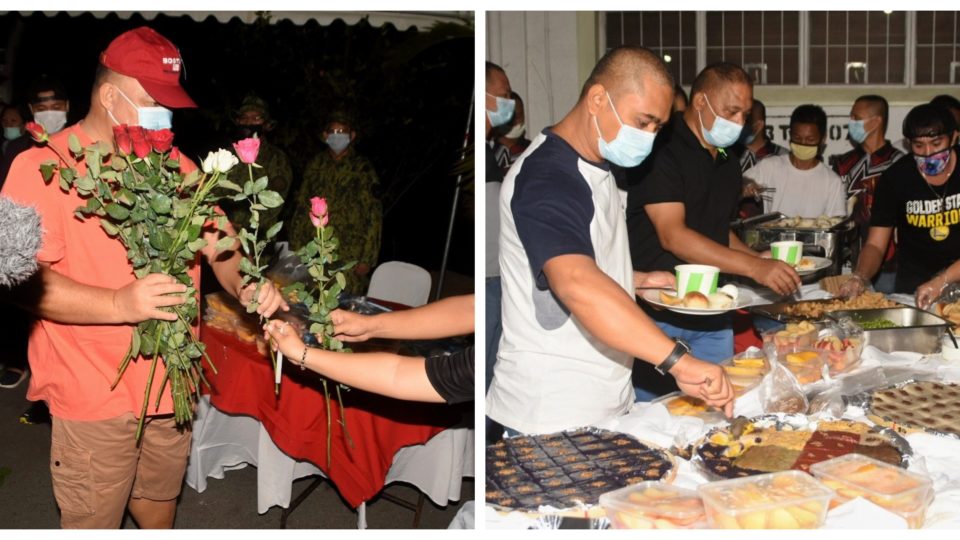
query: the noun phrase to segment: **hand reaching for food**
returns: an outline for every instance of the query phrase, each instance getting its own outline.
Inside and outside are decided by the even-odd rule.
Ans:
[[[857,274],[851,274],[851,276],[840,288],[840,296],[846,298],[858,296],[866,290],[866,280],[861,276]]]
[[[916,289],[915,294],[916,306],[920,309],[927,310],[931,305],[941,294],[946,287],[947,283],[941,276],[937,276],[932,279],[922,284]]]

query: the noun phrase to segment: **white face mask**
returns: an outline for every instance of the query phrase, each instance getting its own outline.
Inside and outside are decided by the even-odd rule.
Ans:
[[[504,136],[510,139],[518,139],[524,135],[526,127],[524,123],[516,125],[512,126],[511,130],[507,132]]]
[[[67,121],[67,111],[51,110],[47,110],[34,113],[34,120],[43,127],[50,134],[56,133],[63,129]]]

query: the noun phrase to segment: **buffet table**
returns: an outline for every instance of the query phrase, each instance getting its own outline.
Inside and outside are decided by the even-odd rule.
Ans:
[[[203,492],[207,476],[222,477],[224,471],[248,463],[258,466],[258,512],[265,513],[272,505],[289,506],[292,480],[319,473],[331,480],[348,504],[360,510],[360,523],[363,527],[363,503],[379,493],[387,482],[404,481],[414,484],[439,505],[459,498],[461,477],[472,475],[473,429],[463,422],[465,408],[396,400],[356,390],[343,392],[344,410],[352,447],[348,442],[339,423],[340,409],[331,383],[330,466],[327,465],[327,415],[322,386],[318,375],[285,366],[279,396],[274,394],[274,374],[269,360],[258,352],[256,346],[203,324],[200,333],[218,373],[205,372],[213,391],[201,401],[194,429],[193,449],[187,476],[188,485]]]
[[[935,498],[927,509],[923,529],[960,528],[960,439],[923,432],[911,432],[902,436],[912,448],[907,470],[931,478]],[[817,391],[865,386],[871,381],[883,381],[882,386],[916,379],[960,384],[960,356],[951,353],[946,359],[942,353],[926,355],[905,351],[887,353],[868,345],[863,350],[860,363],[850,372],[803,386],[808,397]],[[590,427],[628,434],[655,447],[666,449],[684,447],[701,439],[714,428],[728,423],[721,415],[689,416],[673,416],[662,402],[636,402],[628,414],[607,420]],[[855,498],[830,510],[822,527],[832,529],[874,528],[905,529],[908,525],[905,519],[863,498]],[[516,529],[521,528],[559,528],[563,523],[563,519],[550,514],[551,508],[542,508],[546,515],[535,515],[519,512],[503,512],[487,504],[482,518],[488,528]],[[695,462],[677,457],[676,475],[672,479],[672,485],[693,490],[713,480]],[[736,402],[734,414],[749,418],[758,417],[764,413],[758,387],[745,392]],[[841,403],[833,410],[841,418],[873,425],[868,413],[853,400]],[[804,287],[794,299],[801,300],[826,298],[826,294],[815,285]],[[580,527],[601,528],[609,524],[605,517],[591,520]],[[892,299],[912,306],[912,298],[893,294]],[[811,420],[826,420],[833,417],[812,415]],[[756,303],[766,303],[776,298],[762,298]]]

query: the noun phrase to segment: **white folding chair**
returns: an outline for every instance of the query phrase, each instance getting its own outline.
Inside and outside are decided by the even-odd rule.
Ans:
[[[373,273],[367,293],[368,297],[394,302],[414,307],[423,305],[428,302],[432,279],[429,272],[423,268],[409,263],[398,261],[388,261],[378,266]]]

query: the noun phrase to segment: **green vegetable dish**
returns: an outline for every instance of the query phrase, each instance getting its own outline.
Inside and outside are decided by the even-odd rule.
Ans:
[[[861,328],[865,330],[872,330],[892,328],[898,328],[902,326],[887,319],[876,319],[878,320],[862,321],[858,323]]]

